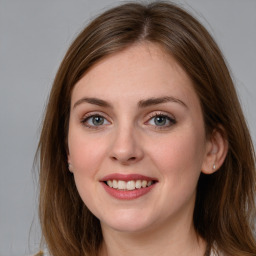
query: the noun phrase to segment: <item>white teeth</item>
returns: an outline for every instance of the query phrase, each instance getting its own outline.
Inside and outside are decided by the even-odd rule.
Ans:
[[[141,188],[141,181],[139,180],[137,180],[135,186],[138,190],[139,189]]]
[[[148,186],[152,185],[152,181],[148,181],[147,183],[147,187]]]
[[[134,190],[135,188],[135,181],[128,181],[126,186],[127,190]]]
[[[108,186],[112,188],[113,186],[113,182],[110,180],[107,181]]]
[[[121,190],[125,190],[127,186],[126,187],[126,182],[124,181],[119,180],[118,183],[118,189]]]
[[[147,182],[148,181],[144,180],[142,182],[142,186],[144,189],[147,185]]]
[[[115,180],[113,180],[113,188],[118,188],[118,182]]]
[[[137,181],[132,180],[125,182],[127,181],[117,180],[108,180],[107,183],[108,186],[112,188],[114,188],[120,190],[132,190],[144,188],[151,186],[153,183],[153,181],[139,180],[135,180]]]

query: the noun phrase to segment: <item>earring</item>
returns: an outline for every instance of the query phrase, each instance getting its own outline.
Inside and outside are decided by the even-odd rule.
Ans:
[[[216,170],[216,166],[214,162],[213,166],[213,170]]]
[[[68,168],[71,173],[73,173],[73,167],[69,162],[68,164]]]

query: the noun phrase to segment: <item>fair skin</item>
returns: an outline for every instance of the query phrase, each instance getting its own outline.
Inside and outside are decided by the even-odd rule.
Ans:
[[[149,43],[143,43],[132,46],[125,50],[107,57],[92,67],[86,74],[75,86],[72,93],[68,140],[70,170],[73,172],[76,185],[81,198],[93,214],[100,220],[104,239],[101,254],[105,256],[124,255],[159,255],[163,256],[204,255],[206,244],[195,232],[193,224],[193,213],[198,179],[201,172],[210,173],[214,172],[213,164],[219,167],[223,161],[225,148],[222,137],[216,131],[213,136],[207,139],[205,133],[202,113],[199,101],[189,77],[172,57],[163,53],[159,47]],[[114,180],[118,183],[117,188],[113,188]],[[148,187],[142,188],[143,179]]]

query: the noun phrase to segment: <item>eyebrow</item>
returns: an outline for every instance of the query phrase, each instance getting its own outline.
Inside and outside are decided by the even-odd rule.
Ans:
[[[81,99],[76,102],[73,107],[74,108],[82,103],[88,103],[102,107],[106,107],[111,108],[112,106],[107,102],[103,100],[96,98],[89,98],[85,97]]]
[[[144,108],[147,107],[164,103],[172,102],[180,104],[185,107],[187,108],[187,105],[182,101],[181,100],[171,96],[165,96],[167,97],[152,98],[146,99],[148,100],[143,100],[139,101],[138,105],[140,108]]]
[[[140,100],[138,103],[138,107],[140,108],[144,108],[148,107],[165,103],[172,102],[177,103],[187,108],[187,105],[182,101],[181,100],[171,96],[164,96],[166,97],[151,98],[144,100]],[[79,105],[83,103],[87,103],[95,105],[102,107],[112,108],[112,105],[106,101],[101,99],[95,98],[90,98],[84,97],[76,102],[73,107],[74,108]]]

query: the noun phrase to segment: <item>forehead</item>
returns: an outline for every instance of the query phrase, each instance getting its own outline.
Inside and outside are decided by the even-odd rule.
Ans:
[[[164,51],[157,45],[150,43],[141,43],[132,46],[124,50],[111,55],[105,58],[93,66],[74,87],[72,95],[72,100],[83,96],[92,97],[98,96],[99,97],[106,97],[110,100],[121,99],[128,100],[129,95],[134,98],[161,97],[171,93],[171,96],[180,97],[188,101],[194,101],[197,97],[194,91],[192,81],[186,73],[172,56]]]

